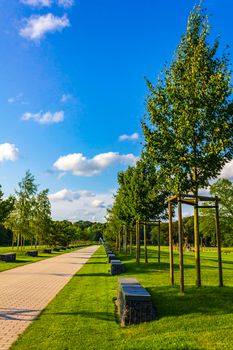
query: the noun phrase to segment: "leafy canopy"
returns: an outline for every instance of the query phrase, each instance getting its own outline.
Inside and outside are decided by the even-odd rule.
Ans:
[[[148,114],[142,125],[145,137],[145,153],[154,163],[160,174],[161,184],[169,190],[174,192],[183,191],[195,191],[199,187],[207,186],[209,179],[217,176],[226,162],[233,158],[233,104],[231,98],[232,88],[230,84],[231,73],[229,69],[229,63],[228,56],[224,54],[221,58],[217,57],[217,52],[219,41],[215,41],[213,45],[209,44],[208,39],[210,32],[208,17],[199,5],[194,8],[189,17],[186,34],[181,37],[181,41],[176,50],[175,55],[170,67],[166,68],[155,86],[147,80],[149,90],[146,106]]]

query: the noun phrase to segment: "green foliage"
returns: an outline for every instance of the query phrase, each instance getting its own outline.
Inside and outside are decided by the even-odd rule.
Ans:
[[[207,186],[209,179],[217,176],[226,162],[232,159],[233,153],[233,104],[231,98],[232,88],[230,84],[231,73],[229,69],[229,62],[226,54],[220,58],[216,56],[219,43],[217,39],[213,45],[208,43],[209,29],[208,18],[199,5],[191,12],[188,22],[186,34],[182,36],[181,41],[176,50],[174,59],[170,67],[166,68],[155,86],[147,80],[149,91],[147,98],[147,118],[142,124],[145,137],[145,155],[151,159],[159,171],[162,186],[175,193],[179,191],[195,191],[201,187]]]
[[[222,242],[224,246],[233,246],[233,229],[232,225],[233,219],[233,184],[230,180],[224,179],[220,179],[210,186],[210,193],[219,197],[220,199],[220,208],[219,212],[220,216],[220,223],[222,235]],[[200,226],[200,230],[204,237],[208,239],[212,245],[216,245],[215,228],[215,209],[201,209]]]
[[[146,221],[163,219],[167,217],[166,210],[167,207],[165,203],[167,193],[159,191],[157,184],[157,174],[154,166],[148,162],[141,160],[137,162],[135,167],[130,167],[125,171],[118,172],[118,178],[119,188],[114,200],[113,208],[109,211],[108,222],[108,226],[110,226],[107,231],[105,236],[114,237],[114,229],[115,231],[115,237],[119,232],[121,225],[132,226],[136,220]]]

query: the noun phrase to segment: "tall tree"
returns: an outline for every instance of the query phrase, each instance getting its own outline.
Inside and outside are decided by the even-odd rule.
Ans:
[[[45,243],[46,239],[46,235],[48,235],[50,229],[51,223],[51,206],[50,202],[48,198],[48,189],[46,189],[42,191],[34,198],[33,209],[33,214],[32,219],[30,223],[31,227],[31,231],[33,235],[35,238],[35,245],[37,245],[39,239],[40,240]]]
[[[155,87],[149,80],[147,83],[149,90],[146,107],[148,112],[147,119],[143,121],[142,125],[145,137],[145,152],[153,161],[160,174],[161,184],[176,194],[181,191],[192,191],[196,197],[197,204],[198,188],[207,186],[209,179],[217,176],[223,167],[233,156],[233,103],[231,98],[232,88],[230,84],[231,73],[229,69],[229,63],[228,56],[224,54],[221,58],[216,55],[219,44],[217,39],[212,46],[208,41],[210,30],[208,17],[199,5],[194,8],[189,17],[186,34],[181,37],[181,41],[176,50],[174,58],[170,66],[164,71]],[[201,285],[200,274],[199,240],[198,221],[198,209],[196,205],[194,212],[194,220],[196,229],[195,236],[197,285]]]
[[[31,223],[33,219],[33,215],[35,214],[35,195],[38,187],[35,183],[34,177],[28,169],[25,176],[19,184],[19,190],[15,190],[15,197],[14,208],[8,217],[5,223],[7,227],[11,229],[17,238],[17,245],[22,247],[24,238],[25,239],[31,240],[33,236],[31,229]]]

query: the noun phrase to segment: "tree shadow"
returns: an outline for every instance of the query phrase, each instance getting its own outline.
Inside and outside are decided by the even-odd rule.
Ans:
[[[43,313],[43,316],[48,315],[48,316],[53,315],[56,317],[62,316],[63,315],[68,316],[66,315],[75,316],[80,316],[86,318],[94,318],[99,320],[110,321],[116,321],[116,317],[115,313],[111,312],[89,312],[85,311],[69,312],[61,312],[51,313],[47,311]]]
[[[179,294],[179,287],[177,286],[170,288],[167,286],[162,287],[148,287],[147,289],[151,294],[153,303],[155,306],[158,313],[159,318],[171,316],[178,316],[196,313],[205,314],[215,315],[220,314],[229,314],[233,313],[233,302],[232,304],[233,287],[203,287],[199,289],[195,287],[185,287],[185,294]]]
[[[110,276],[109,273],[105,272],[107,273],[103,273],[97,272],[99,273],[78,273],[75,275],[73,276],[76,277],[88,277],[92,276],[93,277],[97,276],[108,277]]]

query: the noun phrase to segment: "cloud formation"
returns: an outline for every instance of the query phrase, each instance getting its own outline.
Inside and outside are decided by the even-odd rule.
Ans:
[[[106,206],[105,202],[99,199],[96,199],[91,202],[92,207],[97,208],[106,208]]]
[[[0,162],[6,161],[7,160],[12,161],[16,161],[19,157],[19,151],[17,147],[13,144],[7,143],[2,143],[4,144],[0,144]]]
[[[43,112],[35,113],[27,112],[23,114],[22,119],[23,121],[27,121],[32,120],[40,124],[50,124],[59,123],[63,121],[64,119],[64,112],[62,111],[55,112],[53,113],[49,111],[48,112],[42,113]]]
[[[50,7],[52,4],[52,0],[21,0],[21,3],[34,7]]]
[[[71,97],[71,94],[63,94],[60,100],[60,102],[64,102],[62,103],[66,102],[71,99],[72,95]]]
[[[64,201],[72,202],[76,200],[78,200],[82,197],[93,197],[96,195],[93,192],[84,190],[80,191],[73,191],[68,189],[64,189],[52,194],[51,194],[48,196],[51,202]]]
[[[226,164],[225,165],[222,170],[220,176],[222,178],[229,178],[233,177],[233,160],[232,160]]]
[[[61,31],[65,28],[70,26],[70,24],[69,20],[66,15],[65,15],[61,17],[54,16],[53,14],[49,13],[45,15],[33,15],[29,18],[24,21],[26,21],[26,25],[20,30],[19,34],[23,37],[30,40],[37,41],[41,39],[48,33],[53,33],[57,31]]]
[[[119,141],[137,141],[135,140],[139,139],[139,134],[136,132],[130,135],[124,134],[119,136]]]
[[[68,189],[65,189],[49,195],[50,203],[51,201],[52,217],[56,220],[60,220],[67,219],[73,222],[80,220],[86,220],[104,222],[106,214],[106,208],[111,208],[113,201],[113,195],[112,191],[104,193],[94,193],[88,190],[74,191]]]
[[[61,7],[68,8],[72,7],[74,4],[74,0],[59,0],[57,1],[59,6]]]
[[[72,7],[74,4],[74,0],[55,0],[57,1],[51,0],[21,0],[21,3],[34,7],[51,7],[54,3],[58,5],[59,7],[68,8]]]
[[[80,176],[94,176],[99,174],[105,169],[111,166],[119,164],[134,165],[139,158],[131,154],[125,154],[121,155],[117,152],[108,152],[106,153],[102,153],[97,155],[90,159],[88,159],[81,153],[75,153],[64,156],[59,157],[57,161],[54,163],[54,167],[58,169],[58,170],[71,172],[73,175]]]

